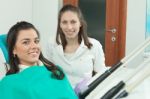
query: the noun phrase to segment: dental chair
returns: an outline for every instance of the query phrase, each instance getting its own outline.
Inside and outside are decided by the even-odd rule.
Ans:
[[[0,37],[0,79],[2,79],[5,75],[7,71],[7,66],[6,65],[8,62],[8,53],[6,39],[7,35],[5,34],[1,34]]]

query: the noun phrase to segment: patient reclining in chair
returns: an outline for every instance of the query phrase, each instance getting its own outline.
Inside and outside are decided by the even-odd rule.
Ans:
[[[22,22],[18,22],[10,28],[10,29],[7,35],[7,40],[6,39],[3,41],[7,41],[7,42],[8,52],[5,45],[3,47],[0,40],[0,45],[2,50],[1,53],[4,53],[0,66],[2,66],[0,85],[0,99],[52,99],[77,99],[77,96],[71,86],[65,74],[62,69],[45,58],[41,52],[40,39],[38,30],[30,23],[23,21]],[[9,53],[9,70],[5,69],[5,65],[4,65],[8,60],[4,61],[7,56],[4,54],[8,54]],[[4,75],[6,74],[7,76]],[[58,92],[61,91],[60,93]]]

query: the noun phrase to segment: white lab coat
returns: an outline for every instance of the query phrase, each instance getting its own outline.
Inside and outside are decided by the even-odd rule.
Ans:
[[[64,71],[67,75],[70,82],[73,88],[80,82],[83,80],[88,78],[88,79],[92,77],[92,71],[94,70],[96,72],[104,72],[106,69],[105,64],[105,60],[104,55],[101,44],[96,40],[92,38],[89,38],[90,41],[93,45],[91,49],[88,49],[87,46],[84,45],[84,43],[83,39],[79,47],[74,54],[70,59],[67,59],[64,55],[64,53],[63,48],[61,44],[59,45],[55,43],[57,42],[49,42],[46,50],[46,54],[45,55],[47,59],[60,66],[61,66]]]

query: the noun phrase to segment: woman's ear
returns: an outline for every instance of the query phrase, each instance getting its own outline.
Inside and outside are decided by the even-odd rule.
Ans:
[[[80,28],[82,25],[80,21],[80,23]]]
[[[13,54],[16,55],[16,49],[14,47]]]

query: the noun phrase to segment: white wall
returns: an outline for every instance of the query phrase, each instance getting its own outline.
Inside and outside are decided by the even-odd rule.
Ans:
[[[54,37],[56,33],[57,25],[57,16],[59,8],[58,5],[59,7],[59,0],[52,0],[54,1],[48,0],[33,0],[33,23],[38,29],[41,35],[41,38],[42,48],[45,48],[46,47],[46,43],[50,37]]]
[[[25,20],[31,22],[32,22],[32,0],[0,0],[0,34],[7,33],[10,27],[18,21]]]
[[[48,0],[0,0],[0,34],[2,34],[7,33],[11,26],[15,24],[17,22],[23,20],[33,23],[38,29],[41,35],[41,42],[42,48],[44,48],[46,47],[46,43],[48,39],[56,34],[57,21],[58,11],[61,5],[62,1],[63,0],[52,0],[54,1]]]
[[[145,40],[145,34],[146,28],[145,24],[146,20],[146,0],[128,0],[127,5],[127,26],[126,41],[126,54],[128,54],[140,44]]]
[[[57,22],[57,16],[59,8],[62,6],[62,0],[53,0],[53,2],[50,0],[0,0],[0,13],[1,11],[0,20],[0,34],[5,33],[7,33],[9,28],[18,21],[23,20],[25,20],[31,22],[37,27],[41,34],[42,45],[44,49],[46,45],[46,43],[45,42],[51,37],[55,36],[56,32]],[[145,40],[145,34],[146,8],[146,0],[128,0],[127,5],[127,24],[126,43],[126,55],[127,55],[133,50],[142,42]],[[136,5],[135,3],[136,1]]]
[[[142,43],[143,43],[145,39],[146,23],[145,24],[146,20],[146,0],[128,0],[127,5],[127,22],[126,43],[126,55],[130,55],[128,54],[130,53],[137,47]],[[128,66],[131,67],[135,67],[144,60],[144,55],[142,51],[141,53],[130,62]]]

